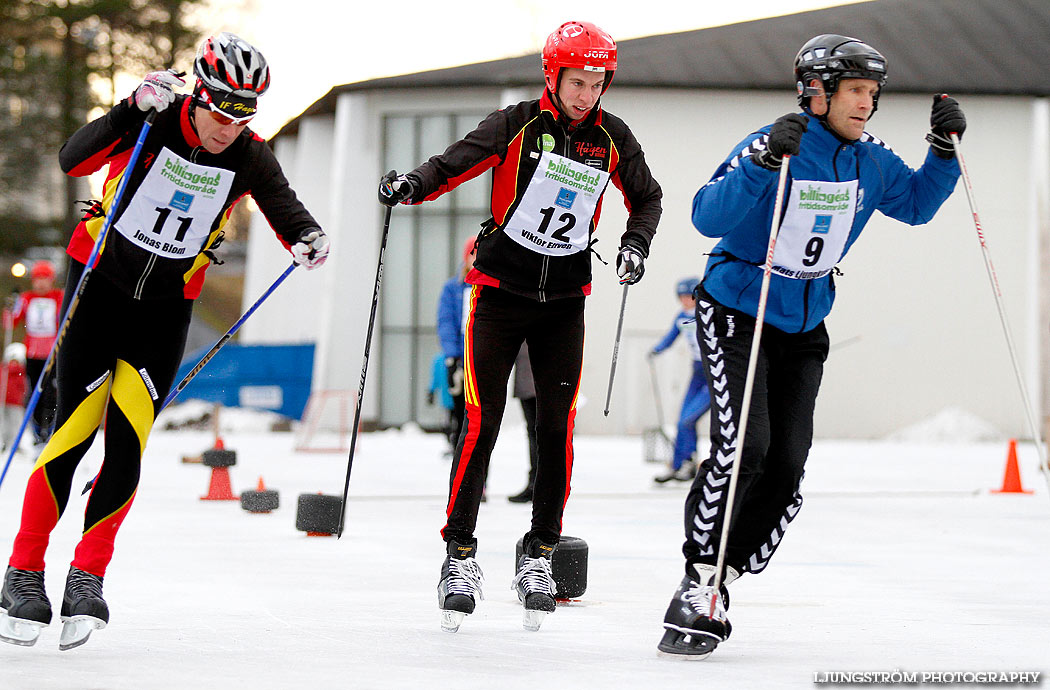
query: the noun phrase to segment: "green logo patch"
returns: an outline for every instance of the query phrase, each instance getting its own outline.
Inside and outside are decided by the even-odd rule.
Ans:
[[[553,136],[548,133],[544,133],[538,138],[537,145],[540,150],[544,152],[549,152],[554,149],[555,143]]]

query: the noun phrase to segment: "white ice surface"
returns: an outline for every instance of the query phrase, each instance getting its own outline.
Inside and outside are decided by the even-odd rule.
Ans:
[[[1050,671],[1050,501],[1031,446],[1020,445],[1022,479],[1033,495],[993,495],[1003,478],[1006,443],[816,442],[803,485],[805,503],[767,571],[732,584],[733,637],[704,662],[671,662],[655,655],[664,610],[681,576],[682,504],[686,488],[655,488],[650,479],[659,467],[643,463],[640,438],[578,437],[571,499],[565,514],[564,533],[585,539],[590,546],[588,588],[581,602],[551,613],[538,633],[525,632],[511,583],[515,542],[528,529],[530,509],[505,500],[525,483],[525,438],[522,428],[505,428],[492,460],[487,503],[482,506],[477,533],[486,597],[456,635],[440,631],[435,590],[440,565],[449,462],[442,459],[443,438],[414,431],[362,434],[354,463],[346,531],[342,539],[308,537],[294,529],[297,495],[306,492],[342,493],[346,454],[295,454],[291,434],[262,432],[242,424],[222,436],[239,461],[230,471],[235,491],[255,488],[259,476],[280,493],[281,509],[271,514],[245,514],[235,502],[202,502],[211,470],[179,461],[212,445],[211,433],[156,431],[149,440],[138,497],[120,534],[105,585],[112,623],[79,649],[59,653],[57,611],[66,570],[81,529],[84,499],[76,495],[51,539],[46,580],[57,616],[33,649],[0,644],[0,690],[18,689],[385,688],[811,688],[817,671]],[[17,458],[0,492],[0,550],[9,555],[31,462]],[[77,490],[98,469],[98,443],[77,472]]]

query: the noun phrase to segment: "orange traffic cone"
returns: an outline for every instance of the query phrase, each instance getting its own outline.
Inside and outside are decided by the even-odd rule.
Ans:
[[[263,478],[264,477],[260,476],[258,482],[257,489],[255,489],[259,492],[267,491],[266,490],[266,489]]]
[[[992,490],[991,493],[1016,493],[1029,494],[1034,491],[1024,489],[1021,481],[1018,464],[1016,448],[1016,439],[1010,439],[1002,488],[997,490]]]
[[[239,497],[233,494],[228,467],[213,467],[207,495],[201,497],[201,500],[239,500]]]

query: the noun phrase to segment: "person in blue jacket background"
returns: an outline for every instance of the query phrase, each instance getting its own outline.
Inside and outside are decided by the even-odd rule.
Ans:
[[[697,472],[695,457],[697,450],[697,425],[700,419],[710,408],[710,396],[697,335],[695,311],[696,300],[694,291],[700,282],[695,276],[681,279],[676,285],[676,293],[683,310],[676,315],[669,331],[650,351],[649,356],[653,357],[665,351],[675,342],[679,335],[683,335],[689,347],[693,359],[692,374],[682,404],[678,421],[672,461],[666,473],[656,476],[654,482],[661,484],[673,481],[691,481]]]
[[[447,429],[447,435],[451,449],[454,451],[462,425],[465,407],[463,384],[464,316],[470,310],[463,307],[469,299],[470,287],[464,280],[473,266],[476,237],[469,237],[462,246],[462,262],[460,272],[445,282],[439,300],[436,320],[438,335],[445,364],[447,391],[452,399],[452,405],[450,419]]]
[[[721,238],[708,259],[697,302],[698,337],[712,393],[711,453],[701,466],[685,501],[685,574],[667,610],[659,650],[665,654],[703,658],[730,635],[731,627],[726,615],[727,591],[714,592],[713,584],[741,410],[780,168],[785,154],[791,157],[754,382],[753,394],[724,560],[723,586],[745,573],[762,572],[802,503],[799,488],[812,439],[814,407],[828,350],[828,337],[824,322],[835,296],[833,273],[875,211],[913,226],[928,223],[953,190],[960,173],[950,133],[963,134],[967,124],[956,99],[935,94],[930,118],[929,151],[921,168],[913,170],[883,142],[864,130],[875,110],[887,75],[886,60],[876,49],[854,38],[825,33],[808,41],[796,55],[794,69],[801,112],[786,115],[742,140],[693,198],[692,221],[702,235]]]

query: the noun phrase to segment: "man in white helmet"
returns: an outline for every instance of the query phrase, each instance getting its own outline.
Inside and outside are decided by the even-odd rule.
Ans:
[[[204,41],[193,64],[196,81],[192,95],[177,95],[172,88],[186,83],[174,70],[151,72],[127,99],[76,132],[59,151],[60,166],[71,176],[85,176],[109,165],[102,202],[92,203],[66,249],[70,257],[65,302],[67,306],[107,216],[114,220],[57,354],[58,405],[55,432],[38,459],[26,489],[21,525],[6,572],[0,604],[0,640],[30,646],[53,615],[44,588],[44,557],[50,535],[68,502],[74,472],[105,416],[105,459],[87,503],[83,535],[72,560],[62,601],[62,650],[77,646],[108,622],[109,610],[102,596],[103,577],[113,554],[115,537],[135,497],[145,441],[169,391],[183,354],[192,308],[234,205],[243,195],[250,194],[294,260],[309,269],[321,266],[328,253],[328,238],[294,194],[267,144],[247,127],[269,82],[269,68],[260,51],[233,34],[221,33]],[[149,111],[158,111],[133,170],[126,169],[130,155]],[[115,189],[125,176],[128,182],[117,207],[112,207]]]

